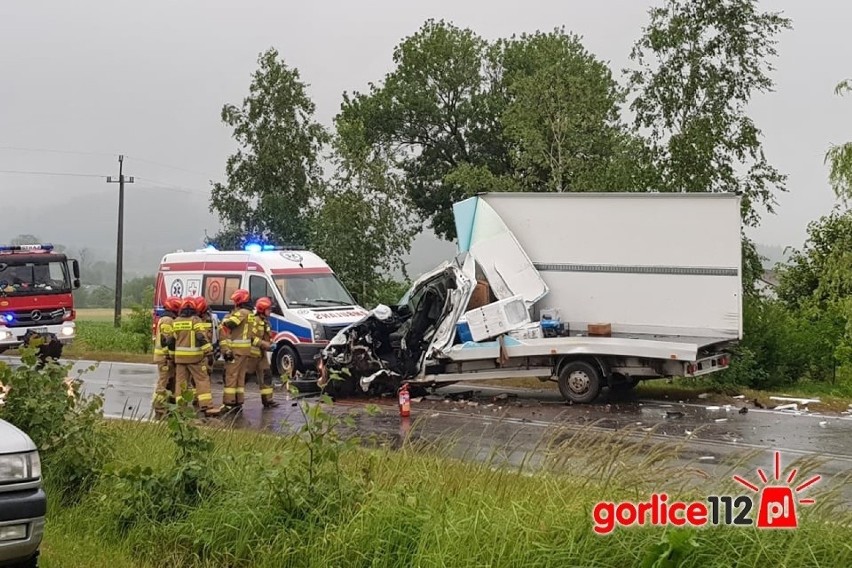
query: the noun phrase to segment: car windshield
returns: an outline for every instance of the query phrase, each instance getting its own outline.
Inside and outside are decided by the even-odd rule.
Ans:
[[[0,294],[7,295],[26,295],[56,292],[69,292],[71,288],[67,266],[64,262],[57,261],[29,262],[13,264],[7,260],[0,259]]]
[[[273,279],[285,302],[288,306],[315,307],[342,306],[351,306],[355,304],[351,296],[334,274],[321,274],[317,275],[300,275],[274,276]]]

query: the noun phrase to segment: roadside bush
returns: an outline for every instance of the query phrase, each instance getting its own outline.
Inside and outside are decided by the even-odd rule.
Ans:
[[[102,469],[112,452],[112,439],[101,422],[103,397],[98,395],[82,395],[79,378],[68,377],[72,366],[50,362],[41,369],[37,369],[37,360],[34,350],[25,348],[22,352],[22,364],[13,368],[0,361],[0,384],[5,385],[5,399],[0,407],[0,417],[26,432],[38,447],[43,461],[45,483],[50,485],[64,502],[74,502],[90,490],[102,473]]]
[[[108,468],[107,472],[115,481],[115,494],[119,495],[116,517],[117,528],[120,534],[125,534],[140,523],[162,523],[174,520],[187,512],[202,500],[213,497],[217,485],[213,476],[211,458],[214,447],[213,442],[191,423],[195,413],[191,405],[192,395],[188,393],[175,404],[170,405],[167,420],[170,436],[177,449],[173,463],[164,470],[156,471],[151,467],[138,465],[125,469]]]

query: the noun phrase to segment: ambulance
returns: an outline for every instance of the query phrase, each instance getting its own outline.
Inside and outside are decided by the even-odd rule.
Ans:
[[[179,251],[167,254],[161,260],[155,285],[154,312],[155,330],[157,318],[163,314],[163,302],[168,296],[186,297],[203,296],[217,319],[221,322],[234,307],[230,299],[235,290],[242,288],[250,291],[252,306],[260,297],[269,297],[273,302],[270,324],[275,345],[271,354],[272,369],[278,374],[304,372],[314,367],[314,358],[340,330],[368,315],[368,311],[359,306],[325,261],[313,252],[251,243],[236,251],[217,250],[212,247],[192,252]]]

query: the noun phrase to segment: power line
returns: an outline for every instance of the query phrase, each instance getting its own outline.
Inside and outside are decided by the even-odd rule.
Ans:
[[[209,179],[213,177],[205,173],[198,171],[168,164],[138,157],[139,156],[127,155],[125,157],[131,158],[137,161],[146,163],[158,166],[163,167],[194,174],[199,175],[205,177]]]
[[[208,193],[209,190],[197,188],[187,188],[183,186],[175,185],[145,177],[137,176],[136,175],[136,179],[146,181],[153,184],[161,186],[165,189],[172,189],[178,191],[190,192],[199,193]]]
[[[36,148],[12,146],[0,146],[0,150],[26,151],[31,152],[41,152],[65,154],[90,155],[99,156],[115,156],[116,154],[111,153],[84,151],[62,150],[56,149]]]
[[[65,172],[32,171],[16,170],[0,170],[0,173],[10,174],[33,175],[62,176],[79,177],[102,178],[107,177],[107,176],[96,174],[73,173]]]

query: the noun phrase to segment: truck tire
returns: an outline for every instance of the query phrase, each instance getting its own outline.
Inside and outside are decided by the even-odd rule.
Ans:
[[[299,359],[298,355],[294,349],[288,345],[280,345],[275,352],[275,363],[276,371],[280,377],[284,376],[286,372],[289,372],[291,379],[299,367]]]
[[[558,384],[560,392],[565,399],[574,403],[589,403],[597,398],[602,388],[601,372],[593,365],[584,361],[570,361],[561,367],[558,378]]]

